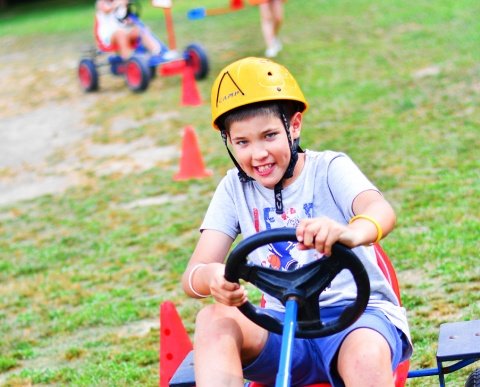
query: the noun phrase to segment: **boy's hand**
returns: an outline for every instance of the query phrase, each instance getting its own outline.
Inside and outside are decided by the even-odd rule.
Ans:
[[[308,219],[302,219],[296,230],[297,239],[299,243],[297,247],[301,250],[305,250],[314,248],[321,253],[327,256],[331,256],[332,247],[335,242],[340,242],[349,247],[354,247],[358,245],[359,238],[353,230],[346,225],[337,222],[329,218],[324,217]]]
[[[245,288],[239,284],[227,281],[224,276],[225,272],[225,264],[214,264],[213,271],[210,276],[210,291],[215,300],[228,306],[239,306],[248,301],[247,292]]]

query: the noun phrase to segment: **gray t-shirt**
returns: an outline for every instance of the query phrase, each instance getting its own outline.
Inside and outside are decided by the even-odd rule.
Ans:
[[[317,152],[307,150],[304,168],[298,178],[282,191],[283,199],[284,213],[280,215],[275,212],[274,192],[255,181],[243,183],[238,179],[236,168],[229,170],[216,189],[200,229],[208,229],[220,231],[235,239],[241,232],[243,239],[260,231],[276,228],[289,227],[295,228],[303,218],[312,218],[324,216],[346,224],[353,216],[352,205],[355,197],[365,190],[377,190],[346,154],[331,151]],[[353,250],[363,263],[369,275],[371,286],[370,306],[382,309],[386,316],[410,338],[409,330],[404,309],[400,306],[392,289],[377,264],[374,248],[370,246],[359,246]],[[253,264],[284,270],[292,270],[321,257],[317,250],[299,251],[293,241],[269,244],[250,253],[249,259]],[[351,302],[356,296],[356,287],[349,272],[343,271],[335,278],[328,289],[321,294],[320,303],[321,307],[343,305]],[[283,304],[265,293],[265,307],[277,310],[284,310]]]

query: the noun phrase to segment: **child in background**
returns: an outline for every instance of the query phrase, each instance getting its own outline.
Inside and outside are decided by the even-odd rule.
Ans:
[[[282,44],[279,38],[279,34],[284,18],[284,13],[283,0],[249,0],[251,5],[258,5],[259,7],[261,26],[262,32],[266,46],[265,56],[268,58],[276,57],[282,48]]]
[[[128,0],[96,0],[96,12],[97,34],[102,44],[106,47],[115,46],[120,56],[127,61],[131,56],[136,42],[140,39],[149,52],[153,54],[159,54],[162,48],[159,42],[146,31],[142,31],[136,26],[131,23],[127,20],[120,20],[116,12],[121,9],[125,10],[128,4]]]
[[[295,227],[298,242],[292,246],[274,243],[256,250],[248,257],[253,264],[272,267],[272,254],[276,254],[275,267],[280,262],[279,271],[297,267],[331,254],[332,245],[338,241],[353,248],[368,272],[371,284],[371,293],[367,309],[353,325],[338,333],[317,339],[294,339],[291,374],[293,387],[329,381],[334,386],[371,386],[393,387],[393,372],[399,363],[408,358],[412,351],[408,324],[404,311],[377,264],[373,244],[388,234],[395,225],[395,214],[391,206],[348,156],[338,152],[301,150],[299,143],[304,113],[309,106],[296,81],[286,68],[267,59],[245,58],[231,64],[222,70],[213,84],[211,100],[212,124],[220,133],[235,167],[228,172],[216,189],[200,229],[201,235],[182,278],[183,288],[187,295],[196,298],[212,296],[216,302],[205,306],[197,315],[194,341],[196,386],[243,386],[244,378],[268,385],[274,385],[281,351],[281,336],[267,331],[250,321],[236,307],[249,300],[244,286],[226,281],[224,274],[224,261],[235,239],[241,233],[244,238],[269,228]],[[346,304],[350,304],[357,293],[350,274],[342,271],[320,296],[322,320],[337,319]],[[282,316],[285,307],[277,300],[265,293],[265,308],[277,316]]]

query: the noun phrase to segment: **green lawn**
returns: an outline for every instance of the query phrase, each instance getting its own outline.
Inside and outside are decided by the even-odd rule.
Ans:
[[[188,124],[196,128],[206,165],[214,172],[211,178],[181,182],[173,181],[179,162],[178,156],[138,172],[99,175],[89,171],[80,184],[59,195],[49,195],[0,207],[0,385],[158,386],[159,306],[164,300],[174,301],[191,334],[195,314],[205,301],[186,300],[178,282],[198,237],[197,230],[213,190],[230,163],[218,134],[210,128],[209,91],[214,75],[226,64],[243,56],[264,54],[256,8],[249,7],[233,14],[190,22],[185,16],[193,1],[174,0],[175,32],[179,48],[197,40],[208,50],[212,72],[208,79],[197,84],[206,103],[196,108],[179,105],[180,87],[179,78],[156,78],[147,92],[134,96],[120,83],[106,76],[99,96],[84,96],[90,103],[83,124],[96,127],[90,144],[123,144],[149,137],[157,146],[180,146],[182,129]],[[479,232],[480,228],[480,109],[480,3],[475,0],[357,1],[291,0],[285,3],[286,19],[282,33],[284,49],[277,59],[294,73],[312,107],[305,116],[302,146],[311,149],[332,149],[347,152],[393,203],[398,215],[398,227],[383,243],[397,270],[416,348],[411,362],[414,369],[434,366],[439,324],[480,318]],[[8,54],[42,48],[41,63],[54,63],[59,56],[77,62],[82,46],[91,42],[92,6],[81,2],[44,1],[13,9],[0,16],[0,56],[5,67],[15,58]],[[2,95],[27,112],[47,102],[58,103],[82,98],[76,87],[74,70],[59,68],[57,73],[72,82],[51,87],[49,72],[32,64],[32,88]],[[165,39],[163,13],[142,2],[146,22]],[[472,367],[447,377],[447,385],[461,386]],[[127,205],[151,197],[166,197],[166,203],[145,207]],[[437,386],[438,380],[434,377],[408,381],[408,386]],[[119,119],[140,122],[137,126],[121,131],[114,129]],[[222,6],[227,1],[208,0],[194,5]],[[47,162],[53,164],[70,156],[60,152]],[[15,173],[0,166],[0,179]],[[166,120],[157,117],[168,112]]]

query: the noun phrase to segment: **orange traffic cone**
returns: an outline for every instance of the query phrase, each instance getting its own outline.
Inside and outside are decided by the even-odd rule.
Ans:
[[[161,303],[160,312],[160,373],[160,387],[168,387],[169,382],[178,367],[186,356],[193,348],[192,344],[179,315],[173,303],[169,301]]]
[[[174,177],[174,181],[186,180],[190,179],[207,177],[212,175],[211,171],[205,169],[203,159],[199,149],[198,140],[193,127],[187,126],[184,130],[181,159],[180,164],[180,170]]]
[[[243,8],[244,4],[243,5],[243,0],[231,0],[230,4],[230,8],[236,10]]]
[[[182,106],[197,106],[202,104],[202,100],[196,84],[196,82],[193,67],[190,65],[186,64],[183,69],[182,86]]]

